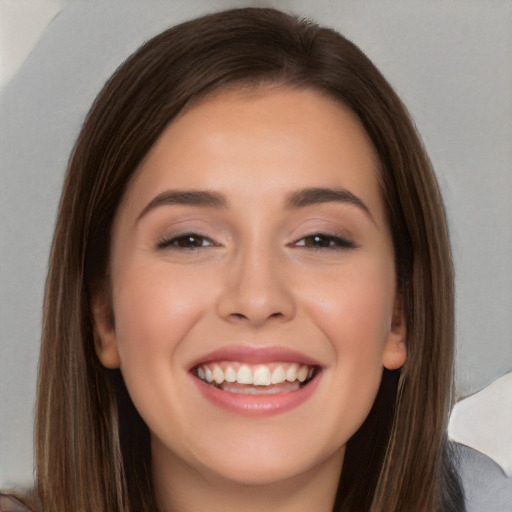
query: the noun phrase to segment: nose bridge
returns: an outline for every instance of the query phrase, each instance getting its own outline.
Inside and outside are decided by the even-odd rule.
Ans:
[[[224,318],[232,320],[244,320],[254,325],[259,325],[271,319],[289,319],[294,316],[295,307],[292,293],[286,280],[281,256],[277,248],[267,241],[253,239],[245,244],[241,244],[234,253],[233,258],[227,270],[226,281],[222,296],[219,302],[219,312]]]

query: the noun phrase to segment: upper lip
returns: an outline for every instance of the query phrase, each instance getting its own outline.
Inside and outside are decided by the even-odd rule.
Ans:
[[[205,364],[210,362],[229,361],[233,361],[250,364],[264,364],[274,362],[289,362],[312,366],[322,366],[319,362],[313,358],[301,352],[285,347],[274,346],[260,347],[240,345],[228,346],[213,350],[197,359],[190,365],[190,370],[201,364]]]

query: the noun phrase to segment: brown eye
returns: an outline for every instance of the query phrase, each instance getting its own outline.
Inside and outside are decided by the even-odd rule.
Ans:
[[[160,249],[166,248],[187,249],[196,249],[215,245],[210,239],[201,235],[194,233],[188,233],[167,239],[160,240],[157,245]]]
[[[350,241],[344,238],[337,236],[327,234],[317,233],[303,238],[296,243],[296,245],[307,248],[318,249],[338,249],[355,248],[355,245]]]

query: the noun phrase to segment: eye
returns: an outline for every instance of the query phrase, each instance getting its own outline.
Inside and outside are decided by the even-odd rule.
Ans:
[[[338,236],[321,233],[316,233],[307,236],[299,240],[295,244],[296,246],[315,249],[351,249],[356,248],[356,245],[348,239]]]
[[[210,239],[202,235],[195,233],[186,233],[170,238],[163,238],[156,244],[159,249],[169,248],[178,249],[187,249],[192,250],[205,247],[216,246],[216,244]]]

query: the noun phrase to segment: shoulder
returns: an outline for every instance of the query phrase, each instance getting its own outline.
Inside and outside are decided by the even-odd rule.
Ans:
[[[458,445],[459,457],[459,472],[461,476],[466,497],[467,507],[468,511],[473,512],[509,512],[512,501],[512,478],[508,477],[501,468],[493,459],[478,451],[465,446]]]
[[[0,492],[0,512],[33,512],[33,510],[27,505],[22,502],[21,499],[11,494],[5,494]]]

